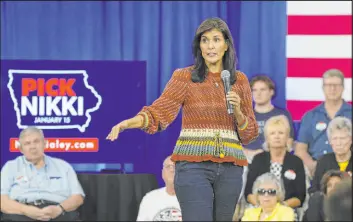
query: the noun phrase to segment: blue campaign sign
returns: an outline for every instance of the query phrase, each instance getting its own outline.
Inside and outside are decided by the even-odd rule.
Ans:
[[[132,163],[135,171],[144,168],[146,141],[146,133],[136,130],[121,134],[118,142],[111,142],[105,139],[113,126],[122,120],[136,115],[146,103],[146,63],[142,61],[72,61],[20,60],[1,60],[1,166],[8,160],[13,159],[19,155],[18,138],[20,131],[28,126],[34,126],[43,129],[47,142],[45,150],[49,155],[61,158],[71,163]]]

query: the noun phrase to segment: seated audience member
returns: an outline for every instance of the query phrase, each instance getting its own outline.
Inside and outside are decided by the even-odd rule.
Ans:
[[[350,177],[349,179],[345,179],[336,186],[330,195],[324,202],[324,210],[326,218],[325,221],[352,221],[352,181]]]
[[[241,221],[294,221],[295,219],[294,210],[291,208],[282,204],[285,195],[285,191],[281,180],[278,179],[274,174],[270,173],[265,173],[257,178],[254,183],[252,190],[257,207],[253,208],[249,208],[245,210],[244,216],[242,217]]]
[[[290,136],[288,142],[288,147],[292,148],[293,141],[294,137],[294,129],[291,114],[286,110],[275,107],[271,102],[272,98],[275,93],[275,85],[273,81],[267,76],[263,75],[258,75],[251,79],[250,84],[251,89],[254,102],[254,111],[255,115],[259,128],[259,136],[253,141],[244,147],[244,151],[246,155],[251,162],[253,156],[263,151],[263,145],[265,141],[263,129],[266,121],[271,117],[280,115],[284,115],[288,118],[290,127]]]
[[[343,116],[352,119],[352,105],[346,102],[342,98],[344,87],[344,75],[340,70],[334,69],[330,69],[323,74],[323,90],[325,97],[325,101],[321,104],[308,112],[303,116],[300,127],[295,149],[295,154],[301,158],[308,169],[310,173],[310,176],[314,176],[317,160],[323,155],[332,152],[332,148],[328,141],[326,130],[329,123],[334,117]]]
[[[256,204],[256,196],[253,194],[251,189],[257,177],[267,172],[273,173],[279,180],[282,179],[284,183],[285,195],[283,204],[290,207],[295,208],[301,207],[306,197],[306,177],[304,167],[302,160],[298,157],[289,153],[287,149],[290,127],[287,118],[283,115],[275,116],[266,121],[264,129],[265,139],[269,152],[265,152],[255,155],[252,164],[250,164],[244,193],[246,198],[249,203],[255,206]]]
[[[321,180],[320,186],[321,190],[316,192],[310,197],[309,202],[308,208],[304,214],[303,219],[303,221],[325,221],[324,210],[323,203],[325,198],[327,198],[336,185],[342,181],[345,177],[344,173],[340,171],[336,170],[328,170],[324,175]]]
[[[335,117],[330,123],[327,130],[327,134],[334,153],[329,153],[324,155],[318,160],[317,165],[312,184],[312,187],[308,190],[312,193],[320,189],[320,183],[321,179],[325,173],[329,170],[333,169],[342,171],[347,172],[352,176],[352,161],[351,157],[352,153],[352,124],[350,119],[343,117]]]
[[[149,192],[143,198],[140,205],[138,214],[137,221],[182,221],[181,211],[178,200],[175,193],[174,186],[175,163],[171,161],[170,156],[169,156],[164,160],[162,172],[162,177],[164,181],[166,186]]]
[[[13,160],[7,162],[3,167],[1,171],[1,210],[3,213],[2,220],[7,221],[20,221],[49,220],[53,219],[61,221],[70,221],[78,219],[78,214],[75,210],[84,202],[84,193],[75,173],[71,165],[63,160],[44,155],[45,141],[43,131],[34,127],[30,127],[25,129],[20,133],[19,138],[20,150],[22,155]]]

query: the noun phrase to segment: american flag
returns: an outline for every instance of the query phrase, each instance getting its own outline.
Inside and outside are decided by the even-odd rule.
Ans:
[[[286,49],[287,64],[286,93],[287,107],[291,113],[294,121],[300,121],[304,113],[318,105],[324,100],[324,96],[322,88],[322,76],[325,71],[332,68],[340,69],[345,74],[345,90],[342,97],[351,104],[352,98],[352,1],[287,1],[287,24]]]

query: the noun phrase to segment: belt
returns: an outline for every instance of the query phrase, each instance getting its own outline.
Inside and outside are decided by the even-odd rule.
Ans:
[[[20,202],[27,205],[39,206],[44,205],[55,205],[59,204],[59,203],[51,201],[44,200],[42,199],[38,199],[40,200],[36,200],[32,202],[22,201]]]

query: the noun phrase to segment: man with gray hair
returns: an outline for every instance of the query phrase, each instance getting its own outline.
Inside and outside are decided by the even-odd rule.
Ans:
[[[344,89],[344,75],[339,69],[330,69],[323,74],[323,89],[325,100],[322,104],[307,112],[302,119],[295,149],[295,154],[301,158],[313,177],[313,175],[316,168],[317,161],[321,156],[328,153],[332,153],[332,148],[329,143],[326,131],[329,122],[334,118],[338,116],[342,116],[352,119],[352,105],[344,101],[342,97]]]
[[[326,154],[319,158],[313,179],[312,186],[309,191],[312,193],[316,191],[320,190],[320,182],[323,176],[327,171],[332,170],[340,170],[341,172],[345,172],[350,175],[352,175],[352,124],[351,120],[345,117],[335,117],[330,123],[327,129],[327,135],[331,146],[334,152]]]
[[[6,162],[1,171],[1,210],[3,213],[2,220],[7,221],[28,221],[41,220],[46,221],[54,219],[61,221],[70,221],[78,219],[76,210],[83,202],[85,195],[76,174],[71,165],[63,160],[51,157],[44,154],[45,143],[46,143],[42,130],[34,127],[29,127],[21,131],[19,136],[20,150],[22,155],[13,160]]]

